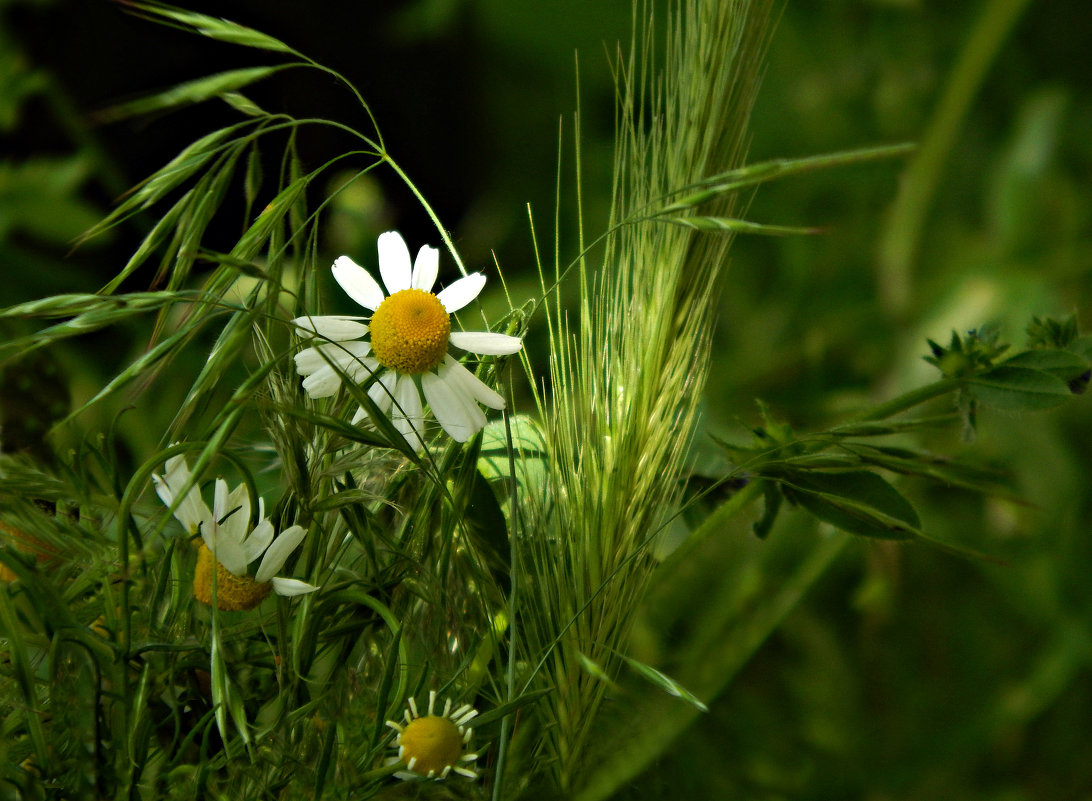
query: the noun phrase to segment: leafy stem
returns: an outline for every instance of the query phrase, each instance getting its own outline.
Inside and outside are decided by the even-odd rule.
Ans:
[[[852,418],[850,422],[866,422],[882,420],[886,419],[933,399],[957,390],[961,387],[963,382],[959,379],[953,378],[945,378],[938,381],[905,393],[890,400],[873,407]]]

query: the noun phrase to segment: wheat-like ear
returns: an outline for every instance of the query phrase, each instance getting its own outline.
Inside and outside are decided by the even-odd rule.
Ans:
[[[579,791],[597,711],[624,652],[633,613],[652,565],[648,547],[676,502],[707,371],[710,337],[730,236],[707,236],[689,227],[635,220],[664,205],[663,197],[740,164],[766,36],[769,4],[766,0],[682,0],[669,4],[661,68],[656,65],[657,37],[649,3],[636,3],[630,52],[614,61],[618,102],[612,219],[600,262],[582,256],[575,262],[579,285],[578,318],[571,328],[559,300],[549,305],[551,391],[541,399],[549,457],[549,491],[545,502],[533,505],[523,561],[529,574],[523,608],[527,652],[538,669],[532,680],[554,690],[542,700],[543,746],[563,793]],[[728,216],[732,199],[722,193],[700,208],[713,216]]]

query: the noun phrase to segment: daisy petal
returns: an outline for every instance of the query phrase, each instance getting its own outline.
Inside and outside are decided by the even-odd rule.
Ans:
[[[350,341],[343,343],[327,343],[303,349],[294,356],[295,365],[298,373],[303,376],[308,376],[333,363],[345,370],[349,369],[353,363],[360,360],[370,352],[370,343],[358,341]]]
[[[167,459],[164,477],[153,473],[153,478],[156,488],[156,492],[165,505],[170,506],[175,496],[190,479],[190,473],[184,457],[180,455]]]
[[[258,525],[242,543],[243,554],[248,565],[264,552],[274,538],[274,529],[272,523],[267,519],[262,519]]]
[[[459,348],[476,354],[489,355],[508,355],[518,352],[522,347],[522,340],[518,337],[498,333],[484,332],[452,332],[449,337],[449,342]]]
[[[394,402],[396,404],[395,415],[420,423],[423,419],[423,415],[421,399],[414,381],[410,375],[398,375],[395,385]]]
[[[289,556],[298,546],[306,534],[306,529],[298,525],[294,525],[284,531],[274,539],[265,552],[262,561],[254,578],[258,582],[267,582],[281,569]]]
[[[380,273],[389,295],[411,287],[411,271],[409,250],[405,242],[399,233],[395,231],[389,231],[380,235],[378,239],[378,252]]]
[[[421,450],[425,447],[420,434],[423,427],[423,409],[421,397],[411,376],[398,376],[394,394],[394,402],[396,406],[392,415],[392,422],[397,429],[415,450]]]
[[[382,289],[371,275],[347,256],[341,256],[335,262],[332,268],[332,272],[335,279],[350,298],[362,306],[369,309],[374,310],[384,301],[384,295]]]
[[[297,373],[305,377],[314,373],[323,367],[328,366],[328,362],[320,355],[321,353],[317,347],[307,347],[293,356],[296,367]]]
[[[437,297],[443,305],[445,310],[450,314],[460,310],[476,298],[484,286],[487,277],[482,273],[471,273],[455,282],[438,293]]]
[[[422,376],[422,389],[435,417],[445,431],[458,442],[465,442],[486,424],[486,418],[470,396],[466,395],[459,384],[450,384],[441,376],[425,372]]]
[[[301,383],[303,388],[310,398],[317,399],[332,396],[336,394],[341,384],[341,377],[330,365],[324,365],[309,376]]]
[[[153,475],[157,494],[169,508],[181,490],[191,481],[191,475],[184,456],[180,455],[167,460],[164,477]],[[212,515],[201,495],[200,489],[196,484],[191,486],[185,496],[179,503],[173,515],[191,535],[198,532],[203,522],[211,520]]]
[[[164,477],[153,473],[152,477],[155,487],[156,494],[164,504],[169,507],[173,501],[174,495],[169,485]]]
[[[218,477],[214,483],[214,496],[213,513],[215,518],[214,522],[218,525],[227,512],[227,508],[228,489],[226,481],[222,478]]]
[[[426,245],[420,248],[413,267],[411,282],[411,287],[425,291],[431,291],[438,273],[438,267],[439,253],[437,249]]]
[[[156,485],[156,492],[164,503],[169,505],[191,479],[191,474],[184,456],[180,455],[168,459],[165,465],[165,472],[163,476],[153,475]]]
[[[363,318],[344,316],[319,316],[317,317],[299,317],[291,321],[298,329],[297,333],[301,335],[310,334],[333,341],[343,341],[359,339],[368,332],[368,325],[358,321]]]
[[[378,380],[369,388],[368,393],[369,397],[374,401],[381,411],[385,414],[390,410],[393,400],[398,374],[392,371],[388,371],[379,376]]]
[[[506,404],[504,398],[489,387],[450,355],[445,358],[439,373],[451,384],[460,386],[463,391],[479,403],[497,410],[504,409]]]
[[[216,497],[214,505],[214,514],[217,520],[212,527],[214,531],[211,537],[205,537],[205,542],[223,567],[233,574],[239,576],[244,575],[249,561],[245,555],[243,544],[249,523],[250,507],[249,493],[245,485],[241,485],[230,493],[226,493],[226,482],[218,478],[216,485]]]
[[[236,531],[240,533],[232,538],[239,543],[245,537],[246,527],[249,523],[251,505],[248,490],[245,484],[240,484],[226,496],[225,505],[218,509],[217,522],[221,524],[221,530],[227,528],[234,535]],[[217,494],[217,500],[221,500],[218,492]],[[222,518],[228,518],[221,523]],[[222,479],[217,481],[222,484]]]
[[[217,536],[218,532],[203,537],[205,543],[216,559],[226,570],[236,576],[242,576],[246,574],[247,562],[245,558],[241,544],[229,537]]]
[[[329,397],[335,394],[340,386],[344,374],[350,381],[359,382],[363,380],[378,368],[378,361],[370,356],[370,343],[363,341],[351,341],[340,343],[328,343],[305,349],[294,356],[297,372],[305,377],[302,386],[311,398]]]
[[[397,373],[386,371],[379,374],[377,379],[368,390],[368,395],[378,407],[381,414],[388,415],[393,402],[393,394],[395,383],[397,379]],[[368,418],[368,412],[361,405],[350,422],[353,426]]]
[[[211,513],[201,495],[199,487],[195,485],[190,490],[174,512],[176,518],[186,529],[191,535],[199,531],[203,523],[211,520]]]
[[[313,592],[319,589],[318,587],[296,579],[277,577],[273,577],[271,581],[274,590],[277,594],[290,597]]]
[[[379,370],[381,366],[377,359],[371,357],[355,361],[348,372],[351,379],[354,383],[361,383]]]

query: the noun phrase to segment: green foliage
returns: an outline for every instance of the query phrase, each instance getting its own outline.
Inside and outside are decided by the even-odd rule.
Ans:
[[[241,118],[195,140],[126,194],[100,222],[78,193],[97,171],[94,148],[0,167],[0,239],[28,236],[55,247],[82,228],[81,246],[135,234],[135,248],[98,290],[82,284],[0,309],[5,450],[0,459],[0,782],[23,798],[387,798],[823,797],[878,792],[895,797],[995,797],[1050,783],[1020,776],[975,787],[964,764],[982,772],[1007,752],[1041,757],[1045,771],[1067,763],[1087,665],[1087,468],[1059,431],[1088,432],[1078,418],[1031,416],[1080,395],[1092,374],[1092,338],[1080,334],[1076,315],[1047,317],[1029,301],[1001,316],[959,304],[955,321],[929,307],[915,254],[929,245],[923,222],[975,91],[1025,3],[987,3],[920,149],[904,144],[745,164],[758,77],[765,72],[768,3],[680,0],[659,31],[636,3],[631,46],[611,59],[618,106],[609,220],[600,236],[590,224],[598,194],[579,113],[559,170],[554,248],[546,253],[531,217],[539,287],[525,305],[481,314],[538,351],[521,353],[528,388],[508,378],[504,356],[467,364],[515,403],[529,396],[534,413],[506,413],[464,444],[430,431],[420,450],[377,401],[375,378],[350,375],[332,338],[318,351],[344,389],[332,397],[309,398],[293,369],[305,326],[292,320],[326,311],[331,213],[380,172],[400,183],[433,223],[457,271],[468,273],[453,236],[389,149],[369,106],[347,80],[277,39],[243,25],[145,0],[123,0],[135,15],[284,61],[217,72],[105,111],[109,121],[220,99]],[[266,516],[277,533],[298,525],[308,533],[283,570],[319,591],[268,598],[249,612],[206,606],[193,595],[202,539],[176,521],[198,492],[207,504],[221,475],[248,490],[251,529]],[[859,184],[848,180],[816,216],[807,174],[833,167],[856,175],[894,157],[912,159],[880,247],[875,305],[858,302],[860,245],[841,248],[830,276],[793,268],[800,253],[830,247],[839,203],[853,204]],[[1036,188],[1065,104],[1057,92],[1035,97],[999,163],[988,215],[1006,259],[1035,252]],[[431,694],[481,711],[468,721],[480,781],[398,783],[394,727]],[[267,111],[242,93],[292,68],[347,86],[371,127]],[[132,346],[97,374],[68,359],[74,411],[50,361],[115,333]],[[20,105],[50,82],[20,66],[0,91],[0,125],[14,125]],[[745,445],[719,433],[740,392],[769,398]],[[182,456],[193,473],[168,506],[156,494],[167,461]],[[938,733],[929,716],[949,675],[961,720]],[[303,140],[314,131],[333,131],[355,148],[316,159]],[[40,393],[38,428],[17,441],[8,422]],[[768,276],[748,249],[728,278],[728,245],[780,254]],[[954,270],[983,251],[943,230]],[[227,247],[213,230],[240,205],[243,223]],[[937,332],[998,316],[1009,318],[936,343]],[[1000,338],[1029,317],[1027,348],[1018,351]],[[909,340],[940,373],[917,379],[921,359],[898,352]],[[578,221],[575,246],[565,239],[568,206]],[[576,170],[576,198],[569,204],[566,169]],[[213,599],[228,590],[213,570]]]

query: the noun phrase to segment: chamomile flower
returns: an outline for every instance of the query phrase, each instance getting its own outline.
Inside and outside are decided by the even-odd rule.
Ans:
[[[479,713],[467,703],[453,709],[451,699],[446,699],[442,714],[436,714],[436,691],[430,691],[427,714],[420,715],[414,697],[409,699],[403,723],[387,720],[386,725],[398,732],[395,745],[398,749],[397,757],[388,760],[390,764],[403,763],[409,771],[395,773],[399,779],[445,779],[453,772],[474,780],[478,774],[470,765],[478,759],[478,754],[469,752],[468,747],[473,731],[466,725]]]
[[[178,455],[167,460],[164,476],[152,475],[157,494],[166,506],[171,507],[184,488],[190,483],[191,474],[184,456]],[[183,526],[190,536],[196,537],[201,531],[202,523],[212,520],[212,514],[202,498],[200,489],[195,483],[189,489],[174,511],[174,516]]]
[[[391,230],[378,238],[379,271],[387,294],[371,274],[347,256],[338,257],[332,268],[334,278],[350,298],[372,313],[366,324],[363,317],[337,316],[300,317],[292,322],[302,331],[325,341],[302,350],[295,357],[297,371],[304,377],[303,387],[312,398],[330,397],[338,392],[343,374],[359,384],[376,375],[368,394],[384,414],[390,414],[395,427],[416,447],[423,447],[423,397],[441,426],[455,441],[466,441],[483,427],[487,419],[478,404],[495,409],[504,409],[505,399],[476,377],[449,353],[449,346],[480,355],[509,355],[521,350],[522,339],[500,333],[451,331],[450,315],[476,299],[487,280],[481,272],[462,277],[435,295],[432,290],[438,273],[438,250],[428,246],[421,247],[411,269],[410,253],[401,235]],[[362,407],[353,418],[354,425],[367,415]]]
[[[175,511],[175,516],[193,536],[200,534],[197,564],[194,577],[194,592],[196,599],[210,607],[213,603],[213,573],[216,577],[216,604],[220,610],[240,611],[255,608],[271,591],[286,597],[312,592],[319,588],[300,580],[276,576],[289,556],[305,537],[306,529],[294,524],[275,538],[273,524],[264,516],[264,501],[259,497],[258,525],[248,532],[251,507],[249,493],[245,485],[240,485],[229,493],[226,481],[219,477],[215,482],[213,507],[210,511],[196,485],[189,490]],[[190,472],[183,456],[176,456],[166,462],[166,476],[152,476],[159,496],[169,507],[190,479]],[[255,574],[250,577],[247,567],[260,557],[261,561]]]

